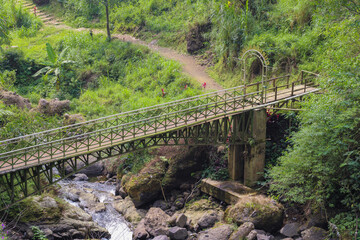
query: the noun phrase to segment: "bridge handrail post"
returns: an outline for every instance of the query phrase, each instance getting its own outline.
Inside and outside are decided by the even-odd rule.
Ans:
[[[39,165],[40,163],[40,147],[38,144],[37,148],[37,152],[38,156],[37,155]],[[65,157],[65,152],[64,155]]]
[[[287,88],[289,88],[290,76],[289,74],[287,77]]]
[[[266,103],[267,101],[267,86],[264,85],[263,87],[264,91],[263,89],[264,93],[264,102],[262,103]]]
[[[27,149],[25,149],[24,152],[24,158],[25,166],[27,166],[27,159],[26,161],[27,157]]]
[[[294,96],[294,92],[295,82],[293,82],[292,85],[291,92],[291,96]]]
[[[301,71],[301,84],[303,84],[304,71]]]
[[[304,92],[306,92],[307,86],[307,79],[305,79]]]
[[[54,154],[53,151],[53,142],[50,142],[50,158],[52,159]],[[25,151],[26,151],[26,150],[25,149]]]
[[[90,136],[87,136],[87,151],[90,151]]]
[[[65,140],[62,140],[63,153],[63,157],[65,157]]]

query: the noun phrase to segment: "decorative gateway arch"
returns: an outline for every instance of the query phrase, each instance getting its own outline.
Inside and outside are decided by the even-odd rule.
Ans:
[[[252,47],[249,49],[245,49],[242,54],[240,60],[241,62],[242,60],[242,67],[244,84],[246,84],[246,69],[247,61],[249,57],[256,57],[261,63],[261,81],[263,86],[267,79],[268,63],[267,56],[264,52],[259,49],[254,48],[256,47]]]

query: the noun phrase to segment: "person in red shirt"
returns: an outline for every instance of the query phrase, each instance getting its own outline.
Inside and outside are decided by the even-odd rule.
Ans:
[[[34,15],[37,16],[37,7],[35,5],[34,10]]]
[[[202,86],[205,90],[206,86],[206,82],[205,81],[202,85]]]

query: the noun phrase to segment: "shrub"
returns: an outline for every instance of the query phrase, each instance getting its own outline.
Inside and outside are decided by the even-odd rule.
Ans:
[[[44,233],[40,228],[36,226],[32,226],[31,229],[34,234],[33,239],[34,240],[47,240],[47,239]]]
[[[16,48],[11,48],[4,51],[0,56],[0,71],[16,71],[16,80],[13,85],[17,87],[22,86],[28,86],[34,84],[30,80],[32,76],[41,66],[35,60],[24,57],[24,53],[20,50]]]
[[[341,239],[350,239],[359,240],[360,236],[358,235],[357,239],[353,239],[356,234],[356,228],[358,224],[357,216],[353,213],[345,212],[346,213],[342,213],[338,214],[330,220],[330,228],[333,232],[332,234],[334,238],[338,238],[337,234],[339,233],[341,237]]]
[[[202,178],[209,178],[215,180],[228,180],[229,178],[228,165],[226,156],[227,154],[228,149],[227,149],[222,153],[217,153],[215,148],[211,148],[209,152],[209,160],[208,164],[203,168],[205,169],[202,173]]]
[[[2,73],[0,71],[0,89],[11,90],[13,87],[16,81],[16,72],[14,71],[7,71],[7,70]]]

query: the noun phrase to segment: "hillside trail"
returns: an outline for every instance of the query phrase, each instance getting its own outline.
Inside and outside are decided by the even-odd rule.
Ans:
[[[117,39],[124,42],[129,42],[134,44],[146,46],[153,51],[158,53],[165,58],[177,61],[182,65],[183,72],[191,78],[202,84],[206,83],[206,90],[221,90],[224,88],[214,80],[209,75],[206,71],[206,67],[201,65],[196,61],[195,57],[185,54],[181,54],[174,50],[169,48],[159,46],[152,41],[151,43],[147,43],[130,35],[124,34],[112,34],[112,39]],[[37,9],[36,12],[36,16],[42,20],[46,26],[52,26],[61,29],[70,29],[78,31],[86,31],[90,32],[90,28],[73,28],[69,26],[64,24],[60,21],[51,15],[41,10]],[[35,6],[34,4],[26,0],[22,0],[21,3],[23,4],[24,8],[29,10],[33,14],[35,14],[34,8]],[[92,29],[94,34],[106,34],[104,30]]]

